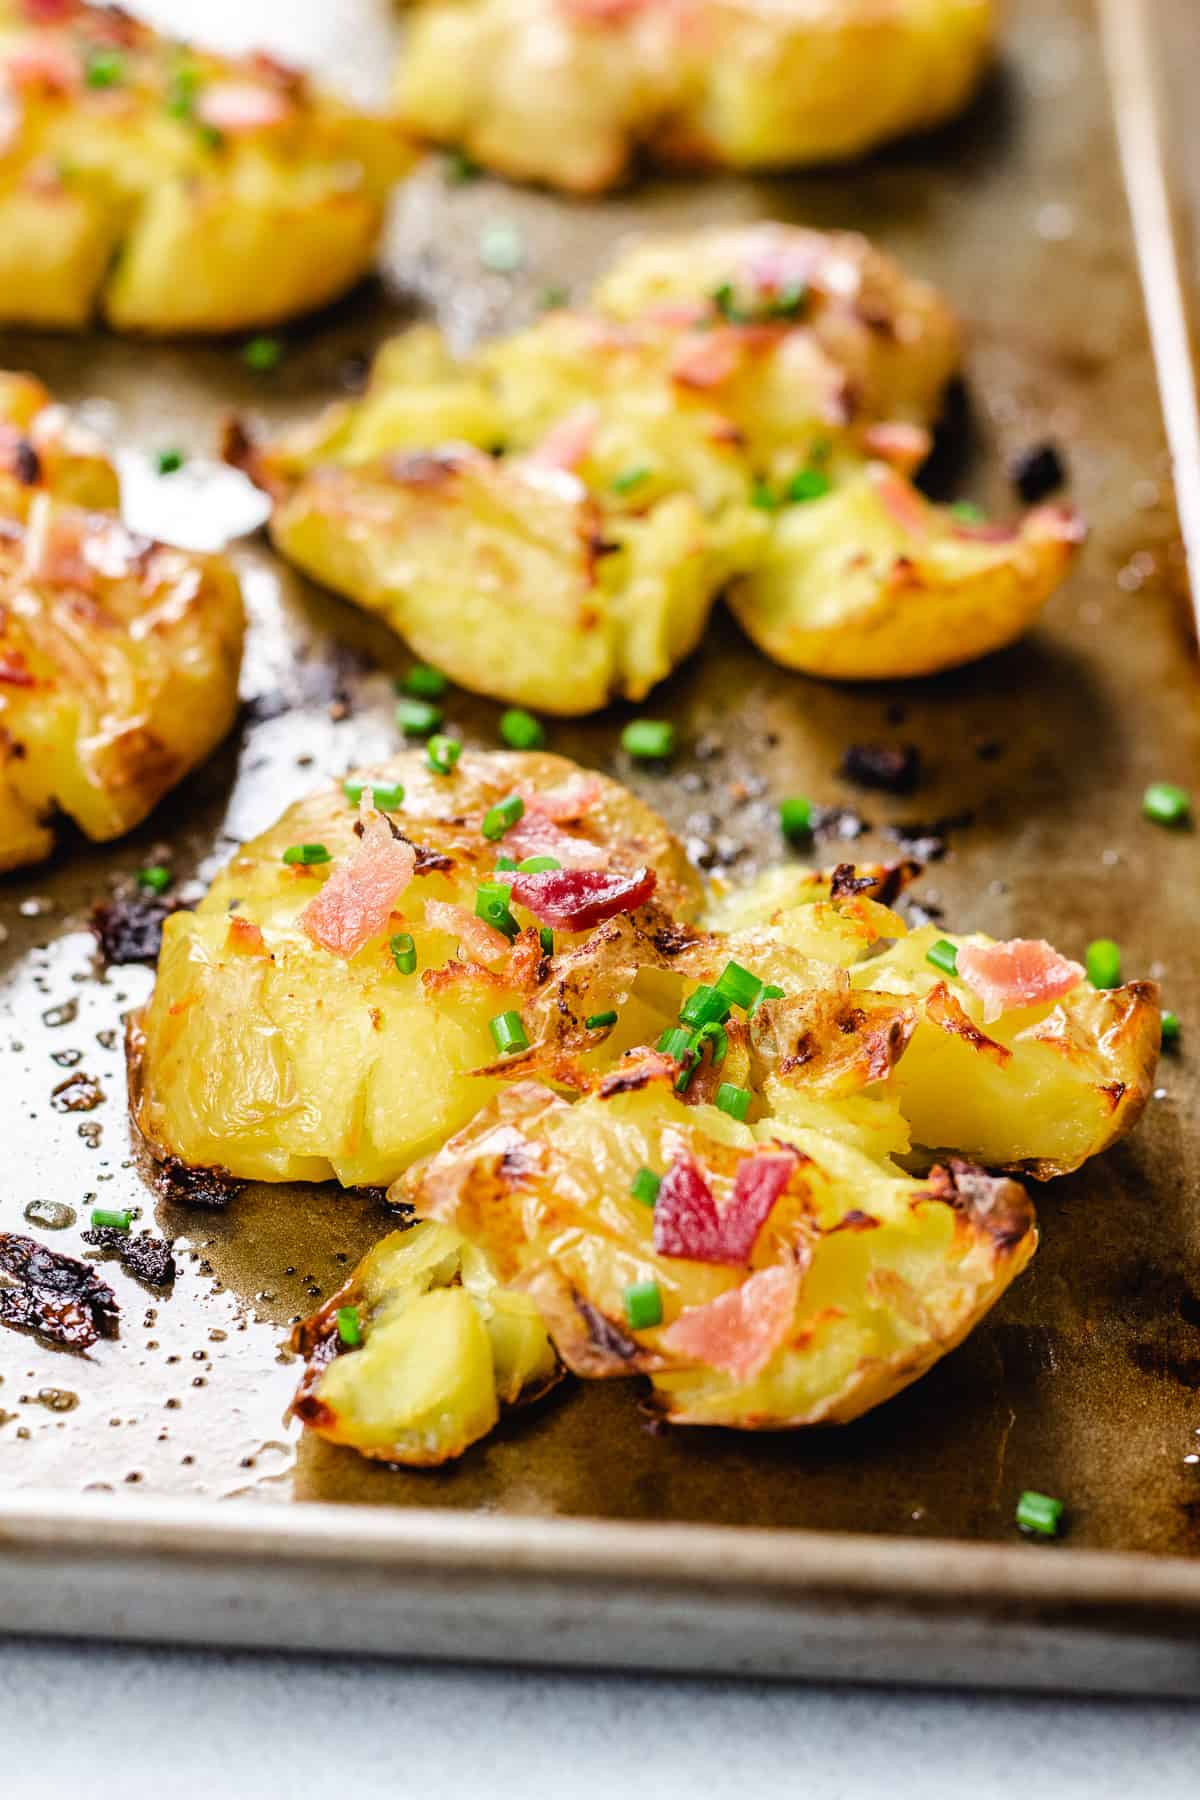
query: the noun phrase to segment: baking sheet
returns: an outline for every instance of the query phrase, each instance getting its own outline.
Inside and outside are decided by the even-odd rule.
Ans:
[[[1200,1238],[1195,1149],[1195,837],[1148,826],[1137,802],[1149,779],[1196,780],[1200,719],[1185,570],[1145,314],[1091,0],[1021,0],[1011,6],[1006,62],[964,122],[857,168],[770,180],[653,180],[624,196],[580,206],[484,180],[455,188],[436,158],[399,195],[382,277],[324,316],[287,331],[284,365],[266,382],[242,368],[235,344],[175,348],[0,333],[0,366],[30,367],[71,403],[100,398],[121,442],[207,455],[230,407],[280,422],[341,391],[377,342],[411,317],[434,313],[460,344],[528,318],[548,284],[583,292],[627,232],[765,215],[862,229],[945,287],[970,324],[969,410],[938,468],[952,492],[1008,508],[1007,456],[1049,436],[1067,449],[1073,496],[1093,524],[1081,568],[1028,641],[959,675],[908,684],[834,688],[774,669],[719,615],[706,647],[651,702],[678,723],[684,748],[667,779],[631,770],[615,746],[621,713],[551,727],[550,747],[631,780],[687,838],[697,857],[738,879],[779,854],[772,801],[791,791],[859,809],[878,830],[845,854],[887,851],[886,825],[969,816],[917,890],[955,926],[1050,938],[1071,955],[1102,934],[1122,943],[1127,974],[1158,976],[1186,1034],[1134,1139],[1075,1176],[1038,1190],[1044,1243],[1030,1271],[968,1343],[905,1395],[851,1428],[775,1437],[649,1429],[631,1384],[570,1386],[442,1472],[393,1472],[297,1434],[281,1418],[298,1371],[282,1348],[289,1320],[309,1310],[389,1221],[377,1202],[324,1189],[251,1187],[222,1215],[154,1202],[125,1120],[119,1016],[148,991],[148,970],[96,968],[89,906],[164,856],[197,882],[315,781],[394,745],[391,680],[408,658],[380,626],[291,575],[254,539],[235,549],[253,616],[240,733],[134,836],[105,851],[67,840],[56,862],[0,884],[3,978],[0,1047],[8,1157],[0,1228],[22,1230],[30,1201],[67,1202],[78,1225],[37,1235],[72,1253],[92,1205],[137,1205],[177,1240],[181,1276],[165,1298],[104,1266],[123,1303],[122,1337],[79,1359],[9,1333],[0,1338],[0,1621],[32,1629],[195,1632],[202,1612],[170,1602],[198,1533],[228,1544],[227,1580],[304,1556],[310,1537],[334,1560],[339,1531],[319,1503],[370,1505],[380,1589],[400,1608],[374,1648],[415,1648],[400,1625],[419,1547],[445,1576],[446,1620],[417,1641],[441,1654],[491,1653],[462,1623],[482,1601],[463,1544],[482,1546],[519,1596],[539,1564],[511,1558],[534,1522],[550,1598],[565,1604],[581,1541],[603,1560],[609,1593],[650,1580],[642,1556],[694,1583],[703,1565],[682,1525],[724,1526],[799,1599],[860,1551],[806,1533],[872,1533],[876,1606],[930,1600],[951,1562],[962,1571],[955,1628],[1049,1581],[1061,1608],[1102,1586],[1125,1628],[1187,1646],[1200,1610],[1200,1571],[1178,1562],[1169,1592],[1123,1563],[1077,1556],[1084,1549],[1189,1557],[1200,1543]],[[341,78],[377,88],[394,28],[383,4],[190,6],[179,0],[144,11],[213,35],[265,39],[302,59],[329,51]],[[928,773],[911,800],[855,793],[833,773],[852,741],[916,742]],[[1017,1545],[1012,1508],[1026,1486],[1065,1497],[1069,1540],[1051,1547]],[[225,515],[230,490],[198,484],[159,495],[186,535],[207,536]],[[701,1597],[695,1645],[652,1655],[649,1622],[625,1655],[684,1666],[726,1666]],[[137,1542],[153,1545],[159,1575],[131,1613],[102,1599]],[[479,232],[499,219],[519,227],[527,262],[513,279],[481,269]],[[515,1599],[498,1654],[569,1655]],[[106,1099],[87,1116],[54,1111],[50,1090],[76,1067],[98,1078]],[[969,1679],[963,1646],[933,1658],[905,1641],[891,1672]],[[470,742],[495,743],[496,706],[456,693],[448,717]],[[326,1642],[328,1611],[271,1611],[261,1614],[297,1642]],[[1052,1659],[1059,1680],[1122,1685],[1079,1648]],[[88,1602],[68,1607],[69,1576],[34,1590],[29,1570],[36,1557],[75,1570]],[[552,1520],[637,1523],[639,1532],[559,1535]],[[768,1641],[760,1634],[742,1634],[742,1666],[760,1666]],[[889,1673],[881,1643],[873,1664],[858,1632],[857,1673]],[[871,1611],[860,1591],[845,1604],[851,1628]],[[1166,7],[1178,49],[1195,25]],[[917,1539],[1015,1546],[942,1551]],[[1184,1686],[1197,1677],[1190,1651],[1171,1662]],[[227,1618],[217,1635],[271,1642]]]

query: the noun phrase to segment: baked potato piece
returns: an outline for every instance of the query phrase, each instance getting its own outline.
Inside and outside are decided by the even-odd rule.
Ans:
[[[885,140],[947,119],[965,105],[988,59],[995,27],[991,0],[715,0],[427,0],[413,14],[397,81],[397,110],[408,129],[432,142],[462,146],[476,161],[505,175],[583,193],[596,193],[622,182],[641,147],[664,162],[766,168],[854,157]]]
[[[118,330],[162,334],[223,332],[270,324],[325,304],[353,284],[372,263],[390,186],[412,161],[412,152],[391,122],[365,115],[315,90],[305,76],[262,54],[231,60],[162,36],[118,8],[65,0],[4,0],[0,7],[0,322],[79,329],[98,314]]]
[[[307,1359],[307,1370],[291,1410],[311,1429],[332,1442],[349,1445],[372,1459],[429,1467],[457,1457],[495,1425],[502,1409],[536,1400],[560,1378],[562,1370],[535,1303],[527,1295],[499,1287],[483,1254],[447,1225],[424,1223],[388,1235],[368,1253],[345,1285],[293,1332],[292,1347]]]
[[[1071,509],[1041,508],[1016,527],[973,524],[924,500],[907,478],[926,455],[942,392],[961,351],[957,323],[938,295],[857,237],[765,223],[654,241],[625,253],[597,291],[594,311],[554,311],[530,328],[457,359],[428,327],[409,332],[381,350],[365,394],[265,443],[232,422],[225,453],[273,496],[272,539],[303,570],[384,618],[463,685],[554,713],[588,712],[616,694],[639,700],[695,647],[722,589],[751,636],[776,659],[811,672],[851,679],[924,673],[981,655],[1019,636],[1065,573],[1083,530]]]
[[[355,777],[388,803],[386,817],[331,782],[297,805],[234,857],[197,908],[167,919],[153,996],[130,1030],[131,1094],[134,1119],[156,1153],[241,1178],[384,1184],[463,1125],[512,1074],[490,1022],[519,1012],[531,1046],[566,1087],[584,1085],[597,1061],[660,1032],[670,1015],[630,994],[642,958],[665,958],[653,935],[687,915],[699,905],[699,887],[679,845],[655,814],[619,785],[548,754],[466,753],[450,775],[434,773],[423,752],[410,751]],[[557,902],[527,888],[548,877],[509,874],[496,864],[509,851],[509,861],[550,855],[569,879]],[[524,814],[493,840],[482,833],[491,808],[522,795]],[[585,1024],[616,1004],[623,1006],[619,1031]],[[475,911],[481,886],[501,903],[482,918]],[[393,939],[410,936],[412,967],[397,961]],[[293,845],[328,860],[284,860]],[[580,914],[576,889],[591,895]]]
[[[391,1192],[425,1218],[452,1225],[485,1253],[498,1281],[535,1298],[560,1358],[575,1374],[595,1378],[646,1374],[665,1415],[674,1422],[768,1429],[850,1420],[902,1389],[959,1342],[1027,1263],[1037,1243],[1032,1206],[1020,1185],[959,1162],[918,1181],[816,1128],[795,1127],[770,1117],[742,1124],[714,1106],[688,1104],[674,1091],[674,1064],[650,1053],[628,1071],[603,1077],[589,1096],[572,1105],[536,1083],[518,1084],[497,1098],[435,1157],[403,1178]]]

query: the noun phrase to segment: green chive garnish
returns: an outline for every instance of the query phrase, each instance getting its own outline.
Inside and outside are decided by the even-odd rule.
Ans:
[[[510,708],[503,713],[499,722],[499,735],[505,744],[516,750],[530,750],[542,747],[546,740],[545,728],[535,716],[521,708]]]
[[[958,972],[957,964],[958,948],[947,939],[940,939],[931,945],[926,954],[926,960],[943,973],[952,976],[957,976]]]
[[[523,815],[525,810],[524,803],[519,795],[513,794],[491,807],[485,812],[481,826],[482,835],[490,841],[498,841]]]
[[[560,869],[562,865],[558,859],[547,855],[535,855],[522,860],[516,866],[520,873],[534,873],[547,872]]]
[[[183,452],[174,448],[160,450],[155,457],[155,464],[157,472],[160,476],[166,476],[176,472],[183,467],[185,460]]]
[[[691,1054],[691,1034],[681,1026],[665,1030],[656,1044],[659,1052],[669,1056],[678,1062]]]
[[[1025,1491],[1020,1495],[1015,1514],[1017,1525],[1026,1532],[1048,1537],[1058,1536],[1064,1504],[1061,1500],[1033,1491]]]
[[[198,71],[193,67],[185,65],[175,70],[170,79],[166,100],[166,110],[170,116],[180,119],[186,119],[192,116],[200,80]]]
[[[520,1014],[513,1009],[490,1019],[489,1029],[498,1052],[502,1055],[517,1053],[528,1049],[529,1045]]]
[[[323,864],[332,860],[330,851],[322,844],[316,843],[307,843],[288,846],[282,854],[282,860],[285,864],[305,866]]]
[[[109,1210],[97,1208],[92,1210],[90,1217],[92,1229],[113,1229],[125,1232],[130,1231],[133,1213],[128,1210]]]
[[[538,934],[540,947],[544,955],[554,955],[554,937],[552,927],[541,927]]]
[[[1096,989],[1110,989],[1118,987],[1121,982],[1121,950],[1113,940],[1101,939],[1088,944],[1085,957],[1086,973],[1089,981]]]
[[[719,976],[715,988],[731,1005],[736,1005],[747,1011],[752,1010],[760,997],[764,984],[759,978],[734,961],[729,961]]]
[[[138,870],[137,877],[138,885],[157,894],[162,894],[170,886],[172,878],[170,869],[160,865],[155,865]]]
[[[494,858],[494,869],[498,872],[517,872],[518,865],[515,859],[507,855],[499,854]]]
[[[1145,817],[1158,824],[1169,826],[1178,826],[1188,823],[1191,817],[1191,797],[1189,791],[1172,783],[1159,782],[1149,785],[1145,790],[1142,809]]]
[[[417,955],[413,937],[408,932],[393,935],[389,941],[389,948],[398,972],[405,975],[414,973],[417,965]]]
[[[354,1306],[347,1306],[337,1309],[336,1320],[338,1336],[342,1344],[348,1347],[358,1347],[362,1340],[361,1324],[358,1309]]]
[[[510,274],[519,269],[524,262],[525,252],[520,232],[511,224],[500,220],[487,225],[481,234],[479,244],[479,256],[484,267],[495,273]]]
[[[635,760],[650,761],[665,760],[673,754],[676,747],[676,733],[674,725],[669,722],[644,719],[630,721],[623,729],[620,740],[622,749]]]
[[[476,892],[475,909],[476,916],[511,939],[515,938],[520,929],[519,923],[509,908],[509,890],[506,885],[498,883],[480,884]]]
[[[759,510],[770,511],[777,510],[780,503],[778,498],[764,477],[755,477],[752,486],[750,499],[753,506]]]
[[[722,1111],[735,1120],[744,1121],[750,1106],[751,1094],[748,1089],[729,1083],[721,1083],[717,1089],[715,1097],[715,1105]]]
[[[712,1020],[698,1029],[693,1035],[691,1046],[698,1060],[703,1054],[703,1048],[706,1041],[712,1041],[712,1065],[717,1068],[724,1062],[728,1049],[728,1037],[723,1025]]]
[[[342,783],[343,792],[352,805],[358,805],[366,788],[371,789],[375,806],[380,810],[389,811],[397,810],[402,806],[406,792],[402,784],[392,784],[374,783],[370,781],[347,780]]]
[[[813,818],[813,805],[808,799],[794,795],[782,801],[779,807],[779,817],[781,830],[784,836],[789,839],[803,838],[811,834]]]
[[[823,471],[810,467],[800,471],[792,477],[787,489],[787,498],[790,503],[805,503],[825,497],[832,491],[832,481]]]
[[[681,1008],[679,1017],[682,1023],[697,1028],[711,1023],[722,1023],[728,1018],[731,1004],[728,998],[717,988],[702,983],[688,997]]]
[[[85,81],[87,86],[99,89],[108,88],[121,84],[125,78],[126,66],[124,57],[114,50],[95,50],[88,56],[85,69]]]
[[[657,1281],[649,1280],[630,1284],[624,1291],[624,1307],[627,1321],[632,1330],[644,1330],[651,1329],[661,1324],[663,1315],[661,1292]]]
[[[590,1030],[606,1029],[616,1024],[618,1020],[618,1013],[614,1010],[608,1010],[585,1018],[585,1029]]]
[[[267,336],[258,336],[248,341],[244,346],[242,352],[242,359],[247,368],[256,373],[270,373],[278,367],[283,355],[282,345],[278,339]]]
[[[441,734],[435,734],[429,738],[426,748],[427,761],[433,772],[444,775],[451,775],[461,756],[463,747],[460,740]]]
[[[564,286],[552,284],[544,288],[538,298],[538,304],[541,310],[556,310],[567,306],[570,298],[569,290]]]
[[[442,699],[448,690],[449,682],[445,674],[430,665],[416,664],[402,677],[399,685],[404,692],[414,697],[427,700]]]
[[[610,485],[613,492],[619,495],[626,495],[646,481],[651,476],[652,470],[647,465],[638,465],[622,471],[613,478]]]
[[[655,1205],[661,1184],[662,1177],[644,1165],[635,1174],[630,1191],[632,1195],[638,1202],[651,1208]]]
[[[981,522],[986,518],[983,509],[975,503],[968,501],[960,501],[951,506],[950,511],[952,517],[960,523],[973,524]]]
[[[406,737],[429,738],[442,723],[443,713],[440,706],[419,698],[405,698],[396,708],[396,722]]]
[[[447,180],[453,185],[465,185],[477,179],[481,173],[481,167],[465,149],[455,148],[447,154],[445,171]]]
[[[1181,1033],[1181,1023],[1177,1014],[1169,1010],[1164,1010],[1161,1015],[1161,1027],[1162,1043],[1164,1047],[1176,1044],[1179,1040]]]

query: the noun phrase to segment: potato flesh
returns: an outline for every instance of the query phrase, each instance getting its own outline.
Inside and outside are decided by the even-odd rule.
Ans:
[[[417,135],[465,148],[480,162],[511,176],[582,192],[597,192],[622,180],[639,145],[665,161],[765,168],[856,155],[889,137],[947,118],[965,104],[989,53],[994,23],[992,0],[903,0],[882,9],[871,0],[825,0],[801,7],[764,4],[764,0],[702,0],[685,8],[639,4],[604,16],[565,0],[428,0],[415,13],[398,75],[397,102],[401,118]]]
[[[0,186],[0,319],[17,324],[80,328],[99,310],[118,329],[164,333],[225,331],[272,323],[324,303],[352,284],[371,265],[388,187],[412,159],[395,128],[311,91],[302,78],[263,63],[187,50],[104,7],[74,6],[60,22],[31,25],[24,7],[9,0],[0,9],[0,67],[8,70],[14,135]],[[206,132],[205,107],[230,90],[251,104],[251,117],[222,129],[219,139]],[[120,73],[107,85],[88,83],[87,61],[102,55]],[[252,118],[256,102],[268,110],[261,123]]]
[[[232,453],[276,498],[272,532],[280,551],[310,574],[375,612],[464,685],[549,712],[594,711],[614,693],[640,699],[698,643],[720,591],[760,646],[785,664],[841,679],[912,675],[978,656],[1020,635],[1065,573],[1082,531],[1068,508],[1040,508],[1019,528],[974,528],[924,501],[909,481],[960,353],[958,326],[940,297],[857,237],[764,223],[651,242],[621,256],[594,296],[594,311],[549,313],[533,326],[459,361],[428,327],[384,346],[364,395],[263,446],[235,437]],[[824,498],[794,498],[792,482],[818,474],[830,487]]]

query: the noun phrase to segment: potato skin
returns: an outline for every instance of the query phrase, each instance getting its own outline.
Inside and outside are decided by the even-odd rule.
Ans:
[[[64,812],[91,838],[105,842],[129,830],[229,732],[234,716],[245,619],[238,582],[225,558],[185,552],[131,536],[112,512],[119,498],[116,474],[99,444],[69,420],[32,377],[0,375],[0,616],[0,869],[14,869],[49,855],[54,843],[53,813]]]
[[[623,181],[640,146],[665,163],[767,168],[854,157],[889,138],[942,121],[965,105],[990,54],[994,25],[993,0],[826,0],[797,7],[750,0],[691,0],[673,6],[638,0],[427,0],[414,14],[397,79],[397,110],[409,130],[432,141],[463,146],[480,163],[511,177],[582,193],[598,193]]]
[[[157,334],[212,333],[268,325],[320,306],[351,286],[373,260],[389,184],[412,162],[412,152],[391,123],[363,115],[312,89],[304,76],[264,56],[224,58],[180,46],[114,8],[65,1],[51,16],[17,0],[0,4],[0,73],[5,137],[0,158],[0,320],[13,324],[78,330],[98,313],[118,330]]]

